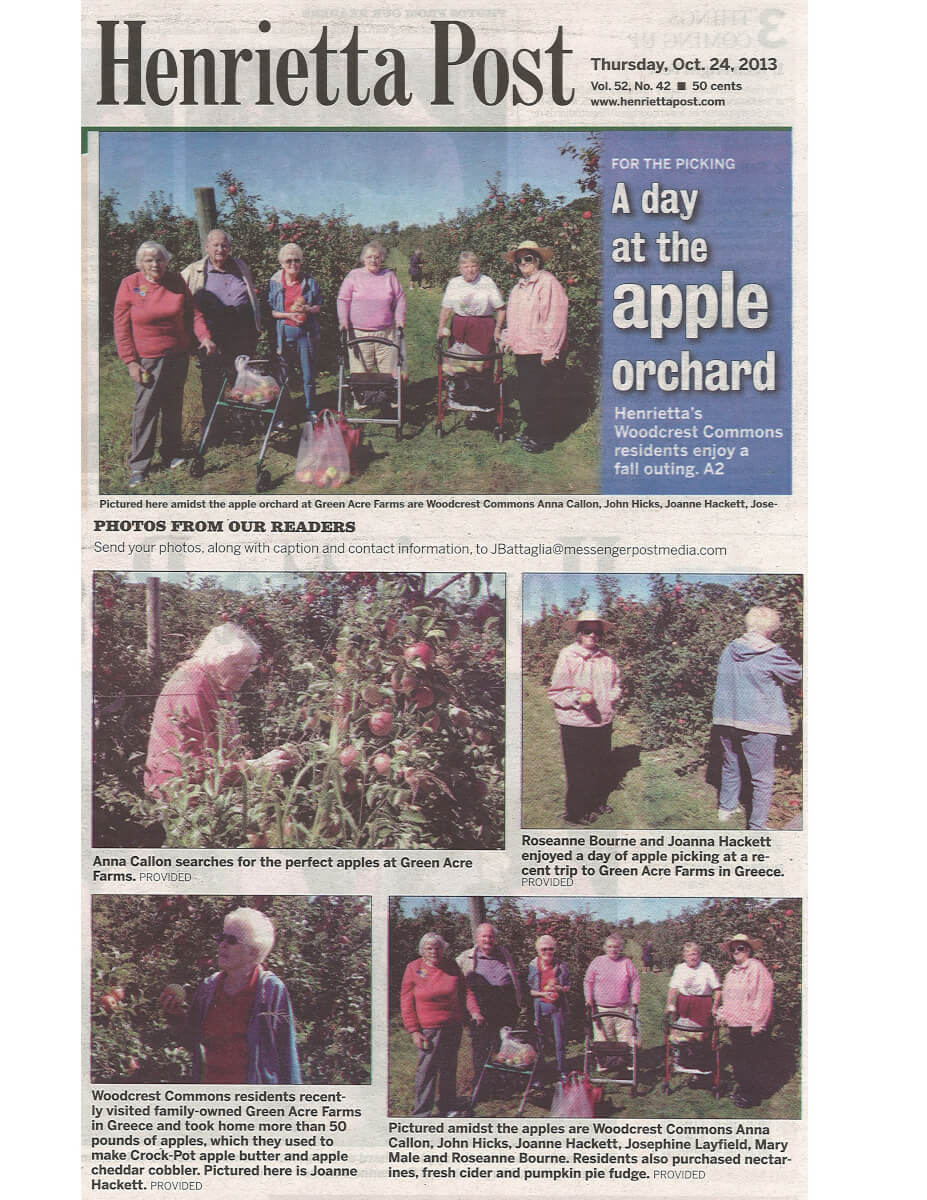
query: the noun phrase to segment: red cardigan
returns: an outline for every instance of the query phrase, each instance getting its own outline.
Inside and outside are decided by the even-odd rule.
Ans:
[[[200,342],[209,338],[209,331],[202,314],[195,308],[189,288],[179,275],[167,272],[159,283],[152,283],[139,271],[123,279],[118,290],[114,310],[114,330],[117,352],[121,360],[126,364],[144,358],[157,358],[169,353],[189,352],[193,347],[193,333]]]
[[[466,985],[460,968],[451,960],[442,960],[435,969],[427,967],[423,958],[411,961],[405,970],[400,991],[400,1004],[403,1023],[408,1033],[415,1033],[427,1028],[438,1028],[450,1022],[463,1022],[467,1011],[474,1016],[482,1015],[475,997]]]

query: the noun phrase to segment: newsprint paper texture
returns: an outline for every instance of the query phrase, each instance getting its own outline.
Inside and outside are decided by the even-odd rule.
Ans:
[[[806,507],[805,12],[791,0],[747,7],[680,0],[565,6],[544,0],[443,11],[423,5],[120,6],[104,0],[83,8],[85,674],[83,1172],[85,1194],[162,1193],[249,1197],[469,1196],[798,1197],[806,1192],[804,1005],[806,862],[802,685]]]

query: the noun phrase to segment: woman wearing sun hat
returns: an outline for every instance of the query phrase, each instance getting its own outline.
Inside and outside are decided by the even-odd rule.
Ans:
[[[555,404],[562,382],[563,354],[567,336],[568,298],[560,283],[544,266],[553,255],[552,247],[542,247],[528,239],[504,255],[506,261],[517,264],[520,277],[510,295],[507,306],[507,325],[501,336],[500,344],[515,355],[518,383],[519,406],[525,427],[519,439],[521,445],[528,453],[539,453],[552,448]]]
[[[609,769],[612,727],[615,706],[622,694],[619,669],[611,657],[600,648],[603,635],[611,626],[594,610],[584,610],[568,624],[577,639],[560,652],[548,691],[560,728],[567,788],[563,819],[569,824],[591,824],[598,816],[612,811],[607,803],[611,782]]]
[[[763,1067],[768,1053],[768,1028],[772,1017],[774,986],[769,970],[753,955],[762,947],[762,942],[737,932],[721,943],[721,949],[730,955],[734,963],[723,981],[722,1002],[717,1014],[719,1022],[727,1026],[731,1043],[732,1065],[736,1086],[732,1099],[737,1108],[752,1108],[761,1100]]]

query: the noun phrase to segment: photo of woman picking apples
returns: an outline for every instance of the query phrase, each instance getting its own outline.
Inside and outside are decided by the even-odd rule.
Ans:
[[[98,846],[434,848],[501,848],[504,822],[504,577],[495,575],[402,573],[148,574],[100,572],[94,576],[93,647],[94,844]]]
[[[607,802],[611,786],[609,770],[614,709],[622,694],[619,670],[612,658],[600,647],[603,635],[610,626],[594,610],[584,610],[568,624],[577,639],[560,652],[548,691],[559,724],[566,780],[566,794],[563,819],[567,825],[589,825],[598,817],[612,811]]]

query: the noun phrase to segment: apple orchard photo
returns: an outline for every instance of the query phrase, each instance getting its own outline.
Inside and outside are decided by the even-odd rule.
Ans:
[[[97,847],[386,848],[498,849],[504,845],[505,581],[501,574],[347,573],[93,573],[93,843]]]

